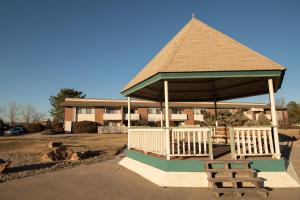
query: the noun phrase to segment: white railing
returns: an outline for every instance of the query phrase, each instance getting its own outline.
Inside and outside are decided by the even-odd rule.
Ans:
[[[187,114],[171,114],[171,120],[174,121],[186,121],[187,119]]]
[[[183,128],[154,128],[148,127],[150,128],[130,128],[128,131],[129,137],[128,147],[134,149],[140,150],[161,155],[167,156],[167,158],[179,156],[210,156],[211,160],[213,156],[212,149],[211,128],[204,128],[200,127],[194,128],[187,127]]]
[[[275,155],[274,140],[273,142],[272,128],[270,127],[235,127],[231,129],[230,137],[231,143],[231,149],[232,155],[233,155],[235,159],[238,155],[240,157],[251,156],[265,156],[270,155],[274,156]]]
[[[130,120],[135,121],[141,120],[140,119],[140,114],[135,113],[131,113],[130,116]],[[125,115],[125,120],[128,120],[128,114]]]
[[[194,120],[197,121],[202,121],[203,122],[204,121],[204,117],[203,114],[194,114]]]
[[[173,128],[171,134],[171,143],[170,148],[171,148],[170,152],[171,156],[210,156],[212,159],[212,149],[211,130],[212,129],[203,127],[205,128],[199,127],[201,128]]]
[[[119,120],[117,121],[122,120],[122,114],[118,113],[104,113],[103,115],[103,119],[106,120]]]
[[[163,117],[164,120],[164,115],[160,114],[148,114],[148,121],[151,122],[156,122],[161,121],[161,117]]]
[[[131,148],[135,149],[142,150],[145,152],[149,152],[161,155],[166,155],[167,153],[167,140],[166,133],[167,129],[163,128],[130,128],[129,130],[128,128],[129,140],[128,144],[129,148]]]

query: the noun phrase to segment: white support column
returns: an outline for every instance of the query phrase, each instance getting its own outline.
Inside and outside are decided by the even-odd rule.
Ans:
[[[214,101],[214,105],[215,117],[215,125],[217,128],[218,124],[217,116],[218,114],[217,109],[217,105],[216,101]]]
[[[165,117],[166,133],[166,148],[167,160],[170,160],[170,140],[169,123],[169,102],[168,85],[168,81],[164,81],[164,86],[165,102]]]
[[[160,118],[161,122],[161,127],[163,127],[163,114],[162,101],[160,101],[160,108],[161,120]]]
[[[72,117],[71,128],[71,132],[74,133],[75,122],[77,122],[77,109],[74,105],[73,110]]]
[[[280,159],[281,155],[280,150],[279,138],[278,133],[278,125],[276,112],[275,103],[275,97],[274,93],[273,80],[270,78],[269,80],[268,78],[269,95],[270,103],[271,107],[271,111],[272,123],[274,135],[275,149],[275,157],[278,159]]]
[[[72,122],[77,122],[77,108],[75,107],[73,107],[73,113],[72,118]]]
[[[130,134],[131,120],[131,111],[130,113],[131,109],[131,99],[132,98],[128,97],[128,123],[127,121],[128,125],[128,149],[130,149]]]

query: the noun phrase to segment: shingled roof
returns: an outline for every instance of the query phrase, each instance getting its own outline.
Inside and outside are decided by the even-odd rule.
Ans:
[[[162,48],[158,54],[124,87],[122,92],[125,96],[129,94],[128,89],[129,90],[159,74],[176,73],[215,72],[268,71],[284,71],[285,67],[254,51],[242,44],[205,24],[197,19],[192,18],[174,37],[166,46]],[[280,87],[281,81],[277,82],[275,89],[276,90]],[[143,99],[144,95],[138,94],[140,95],[132,95],[137,97],[141,96]],[[283,75],[282,72],[280,75],[282,80]]]

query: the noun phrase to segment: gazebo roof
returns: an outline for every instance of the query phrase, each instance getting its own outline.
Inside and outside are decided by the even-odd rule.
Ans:
[[[284,73],[285,67],[252,50],[233,39],[218,31],[210,27],[197,19],[193,18],[174,37],[123,89],[122,94],[133,97],[154,100],[161,100],[163,88],[162,80],[169,80],[170,101],[200,101],[223,100],[248,96],[263,94],[268,92],[267,83],[267,78],[273,78],[275,91],[280,88]]]

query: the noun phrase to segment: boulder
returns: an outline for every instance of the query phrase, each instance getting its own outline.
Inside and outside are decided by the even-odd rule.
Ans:
[[[69,160],[74,152],[73,150],[64,146],[60,146],[49,152],[43,155],[42,158],[45,161],[56,161]]]
[[[56,142],[52,141],[54,142],[50,142],[48,145],[49,148],[53,148],[62,146],[63,144],[63,142]]]
[[[1,159],[0,160],[0,173],[4,172],[4,170],[8,167],[11,162],[9,161],[5,161]]]
[[[84,151],[80,153],[80,158],[85,159],[99,155],[98,154],[98,153],[93,151],[87,150],[88,151]]]
[[[79,161],[81,159],[79,153],[75,152],[71,155],[71,156],[69,160],[72,161]]]
[[[54,151],[51,151],[47,153],[42,156],[42,160],[47,162],[52,161],[56,161],[57,159],[56,155],[55,155]]]

